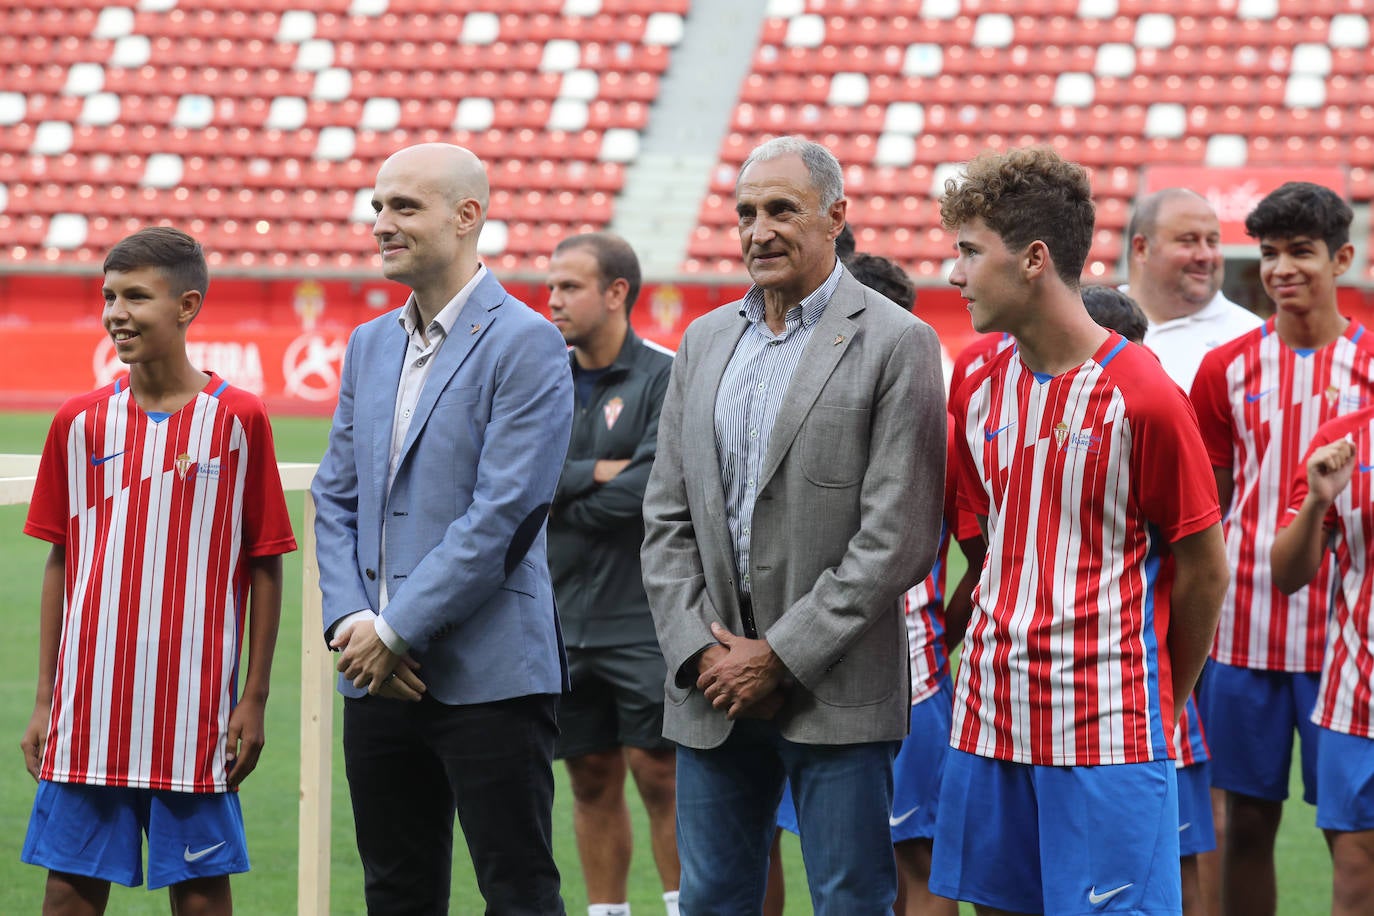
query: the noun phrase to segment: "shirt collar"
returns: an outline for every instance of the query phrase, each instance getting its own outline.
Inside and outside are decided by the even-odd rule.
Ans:
[[[815,290],[802,299],[799,305],[788,310],[788,316],[792,315],[798,307],[801,311],[801,321],[803,326],[810,327],[818,321],[844,274],[843,264],[837,256],[834,268],[825,281]],[[741,303],[740,313],[752,323],[756,324],[765,320],[764,289],[752,284]]]
[[[448,336],[458,316],[474,290],[488,272],[485,266],[479,263],[477,271],[464,287],[443,307],[424,331],[432,343],[435,339]],[[413,336],[418,328],[419,314],[413,292],[398,316],[398,322],[409,336]]]

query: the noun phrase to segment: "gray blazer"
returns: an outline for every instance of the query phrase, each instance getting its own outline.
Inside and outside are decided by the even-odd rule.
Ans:
[[[933,329],[845,273],[810,338],[773,427],[751,523],[751,591],[756,624],[795,680],[776,720],[784,737],[797,742],[837,744],[902,739],[908,730],[910,687],[901,595],[932,568],[940,531],[946,446],[946,414],[939,344]],[[674,364],[660,422],[658,453],[645,496],[644,579],[668,671],[664,736],[691,748],[711,748],[723,743],[733,725],[696,690],[694,656],[715,643],[708,626],[715,619],[737,635],[743,631],[714,427],[714,408],[722,374],[747,323],[737,302],[715,309],[688,327]]]

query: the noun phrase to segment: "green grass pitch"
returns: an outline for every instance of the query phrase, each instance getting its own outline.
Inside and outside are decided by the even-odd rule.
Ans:
[[[25,507],[0,507],[0,581],[11,582],[0,602],[4,639],[0,641],[0,746],[10,749],[0,770],[0,914],[37,913],[42,897],[43,872],[18,860],[33,794],[33,784],[25,771],[17,744],[32,709],[36,665],[38,588],[46,546],[21,534]],[[254,870],[233,880],[238,913],[284,916],[295,912],[299,709],[300,555],[287,557],[283,618],[268,711],[268,740],[260,765],[241,790]],[[1311,808],[1296,799],[1296,786],[1278,840],[1280,911],[1285,916],[1316,916],[1330,909],[1330,863]],[[336,701],[331,880],[331,913],[362,914],[361,869],[352,840],[352,819],[337,737],[340,733]],[[564,895],[570,914],[585,912],[585,897],[572,833],[570,796],[562,766],[556,768],[555,851],[564,879]],[[630,882],[630,903],[640,916],[662,914],[659,883],[648,851],[645,815],[630,789],[637,843]],[[327,438],[327,420],[278,418],[274,422],[278,455],[283,460],[316,461]],[[51,415],[31,413],[0,413],[0,452],[37,452],[41,447]],[[798,844],[789,834],[783,848],[788,877],[788,913],[811,913]],[[108,912],[115,914],[166,914],[166,895],[115,887]],[[476,915],[483,910],[458,837],[451,912]],[[302,494],[288,494],[297,531],[301,526]],[[949,575],[960,576],[964,564],[954,550]]]

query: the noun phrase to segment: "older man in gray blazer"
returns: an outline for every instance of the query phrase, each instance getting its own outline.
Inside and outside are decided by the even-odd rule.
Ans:
[[[741,249],[754,284],[744,299],[713,311],[688,327],[677,356],[661,417],[658,454],[645,497],[644,579],[668,669],[665,735],[681,745],[678,761],[678,842],[682,861],[681,908],[688,915],[758,913],[764,894],[768,852],[784,778],[791,779],[815,912],[853,916],[891,912],[896,880],[889,834],[893,756],[908,727],[909,683],[901,594],[931,569],[939,535],[945,452],[945,408],[938,342],[930,327],[852,278],[834,256],[833,242],[845,223],[842,171],[830,151],[800,137],[782,137],[759,146],[741,168],[736,190]]]

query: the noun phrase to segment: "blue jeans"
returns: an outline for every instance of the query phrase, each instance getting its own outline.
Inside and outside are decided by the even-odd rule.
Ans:
[[[677,842],[682,866],[680,906],[683,916],[735,916],[760,912],[766,888],[768,860],[784,778],[791,780],[801,831],[801,845],[816,916],[880,916],[891,912],[896,892],[896,875],[888,824],[893,792],[892,764],[900,742],[882,742],[847,745],[807,745],[785,740],[772,723],[742,720],[720,747],[704,750],[680,747],[677,756]]]

